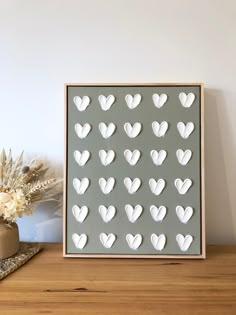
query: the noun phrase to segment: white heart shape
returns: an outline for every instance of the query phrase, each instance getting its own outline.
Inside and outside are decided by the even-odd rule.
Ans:
[[[176,209],[176,213],[180,221],[185,224],[190,220],[193,214],[193,208],[188,206],[188,207],[185,208],[185,209],[181,206],[177,206]]]
[[[82,194],[84,194],[89,186],[89,180],[88,178],[84,178],[81,180],[78,179],[78,178],[74,178],[76,179],[73,179],[73,185],[77,193],[81,195]]]
[[[155,120],[152,124],[152,127],[154,135],[158,137],[164,137],[168,129],[168,123],[165,121],[164,121],[160,123],[156,121]]]
[[[154,164],[158,166],[162,164],[166,158],[167,154],[168,153],[164,150],[160,150],[159,152],[155,150],[152,150],[150,153],[150,155]]]
[[[183,107],[187,108],[191,107],[191,106],[193,103],[195,99],[195,95],[192,93],[190,93],[186,95],[187,94],[183,92],[179,94],[179,99]]]
[[[85,220],[88,214],[88,207],[86,206],[78,207],[80,206],[74,205],[72,209],[72,212],[77,221],[81,223]]]
[[[115,152],[112,150],[107,151],[103,150],[100,150],[99,153],[100,160],[103,165],[106,166],[112,163],[115,157]]]
[[[129,221],[132,223],[136,222],[139,217],[141,216],[143,209],[141,205],[137,205],[134,207],[131,205],[129,204],[125,206],[125,210]]]
[[[187,251],[192,243],[193,241],[193,237],[190,235],[183,236],[182,234],[178,234],[176,237],[176,240],[182,252],[183,251]]]
[[[81,154],[81,152],[77,150],[75,151],[74,152],[74,156],[75,160],[78,164],[80,166],[84,166],[86,164],[90,157],[90,152],[86,150],[84,150]]]
[[[124,153],[124,155],[127,161],[131,166],[136,165],[140,158],[141,154],[139,150],[135,150],[133,151],[129,150],[125,150]]]
[[[102,136],[102,137],[106,139],[112,136],[115,131],[116,127],[114,123],[110,123],[107,125],[103,122],[102,121],[99,125],[99,129]]]
[[[74,103],[79,111],[85,111],[89,105],[90,103],[90,98],[88,96],[84,96],[82,99],[80,96],[75,96],[73,99]]]
[[[108,235],[104,233],[101,233],[100,236],[100,240],[102,244],[105,248],[111,248],[114,243],[116,239],[116,236],[112,233],[108,234]]]
[[[101,178],[99,180],[99,185],[101,190],[104,194],[108,194],[113,190],[115,183],[115,179],[112,177],[111,177],[106,180],[107,179]]]
[[[116,213],[116,208],[113,206],[105,207],[107,206],[102,205],[100,206],[99,207],[99,212],[104,222],[107,223],[113,219]]]
[[[164,179],[158,179],[158,181],[154,180],[156,179],[151,178],[149,181],[149,185],[151,190],[153,194],[158,195],[160,195],[164,189],[165,188],[165,184],[166,184]]]
[[[129,194],[135,194],[140,187],[141,185],[141,180],[139,178],[135,178],[132,180],[128,177],[127,176],[124,180],[124,183],[127,189]]]
[[[188,190],[189,190],[192,185],[192,183],[191,179],[188,179],[188,178],[183,181],[182,179],[178,178],[175,181],[175,185],[177,189],[177,190],[181,195],[186,194]]]
[[[128,122],[124,124],[124,129],[126,133],[130,138],[134,138],[138,136],[141,131],[142,127],[141,123],[137,122],[133,124],[133,126]]]
[[[161,251],[164,249],[166,242],[166,236],[164,234],[160,234],[159,237],[157,234],[153,233],[151,236],[151,242],[153,246],[156,250]]]
[[[160,206],[159,208],[154,205],[150,206],[150,211],[151,215],[154,220],[154,221],[158,222],[163,221],[164,217],[165,218],[167,211],[166,207],[164,206]]]
[[[140,246],[142,242],[142,235],[138,234],[137,234],[133,236],[132,234],[127,234],[126,236],[126,240],[129,246],[132,250],[137,250]]]
[[[102,110],[106,111],[109,110],[112,105],[115,101],[115,99],[114,95],[110,95],[106,97],[107,96],[102,95],[101,94],[98,98],[100,105],[102,109]]]
[[[167,95],[165,94],[161,94],[159,97],[159,95],[155,93],[152,97],[154,105],[156,106],[154,107],[160,108],[165,104],[167,100]]]
[[[127,104],[130,109],[133,109],[137,107],[140,103],[142,98],[140,94],[137,94],[133,96],[129,94],[127,94],[125,98]]]
[[[187,165],[192,156],[192,151],[188,149],[184,151],[182,149],[178,149],[176,152],[176,155],[179,163],[184,166]]]
[[[91,125],[88,123],[84,123],[86,124],[82,125],[78,123],[75,126],[75,131],[77,135],[80,139],[82,139],[86,138],[89,133],[91,130]]]
[[[187,139],[191,134],[194,130],[194,124],[192,122],[188,122],[186,125],[182,122],[180,122],[177,124],[177,128],[179,132],[179,133],[183,139]]]
[[[83,234],[79,235],[76,233],[75,233],[72,235],[72,239],[76,248],[79,249],[83,249],[85,246],[87,242],[87,238],[88,239],[86,234]]]

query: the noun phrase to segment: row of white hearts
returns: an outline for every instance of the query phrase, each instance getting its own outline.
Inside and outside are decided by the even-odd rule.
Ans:
[[[161,251],[165,248],[167,241],[167,237],[163,234],[158,235],[154,233],[152,233],[150,238],[153,246],[156,250]],[[131,234],[127,234],[126,236],[126,240],[128,245],[130,249],[135,250],[136,250],[140,247],[143,242],[143,236],[140,234],[133,235]],[[181,251],[187,251],[191,245],[193,241],[193,236],[189,235],[185,235],[179,234],[176,237],[176,239],[177,243]],[[116,235],[112,233],[108,234],[104,233],[101,233],[99,237],[101,243],[105,248],[110,249],[113,245],[117,239]],[[87,235],[85,234],[77,235],[79,234],[75,233],[72,235],[72,239],[76,248],[81,250],[86,246],[88,239]]]
[[[132,124],[128,122],[124,124],[124,129],[128,137],[132,138],[136,138],[140,134],[142,129],[142,125],[139,121]],[[183,122],[178,122],[177,126],[177,130],[178,130],[180,135],[183,139],[187,139],[191,134],[194,130],[194,122],[187,122],[186,124]],[[164,137],[169,128],[168,122],[164,121],[160,122],[154,121],[152,125],[153,134],[157,137]],[[102,121],[99,125],[99,130],[103,138],[107,139],[113,135],[116,129],[116,125],[113,123],[106,124]],[[78,123],[75,126],[75,131],[78,137],[81,139],[85,139],[90,132],[92,128],[90,124],[86,123],[82,125]]]
[[[101,95],[97,98],[100,104],[102,110],[105,111],[109,110],[113,104],[114,104],[116,99],[114,95],[109,95],[107,96]],[[73,99],[75,105],[80,112],[85,111],[90,104],[91,100],[89,96],[85,96],[81,97],[76,95]],[[140,94],[133,95],[129,94],[128,93],[125,97],[125,99],[126,103],[129,109],[134,109],[141,103],[142,97]],[[195,95],[192,93],[187,94],[183,92],[179,94],[179,98],[180,102],[184,108],[189,108],[193,104],[195,99]],[[154,104],[156,108],[160,108],[167,102],[168,98],[167,94],[162,94],[160,95],[156,93],[152,95],[152,99]]]
[[[131,223],[135,223],[140,217],[144,211],[142,206],[140,205],[133,206],[128,203],[125,207],[125,211],[128,219]],[[107,207],[101,204],[98,209],[102,219],[106,224],[115,218],[117,211],[115,207],[111,205]],[[167,212],[167,208],[164,206],[160,206],[150,205],[150,213],[154,221],[158,222],[162,222],[166,216]],[[176,212],[177,216],[180,221],[185,224],[192,218],[193,214],[193,208],[189,206],[185,208],[181,206],[176,206]],[[83,223],[88,216],[89,212],[88,206],[84,206],[80,207],[75,204],[72,208],[72,212],[74,216],[79,223]]]
[[[104,150],[99,150],[99,157],[102,165],[107,166],[111,164],[114,160],[116,155],[115,151],[111,150],[106,151]],[[141,152],[137,149],[132,151],[128,149],[124,151],[124,155],[127,162],[132,166],[133,166],[137,164],[141,156]],[[156,150],[151,150],[150,152],[150,156],[154,164],[158,166],[162,165],[162,164],[165,160],[167,156],[167,152],[164,150],[160,150],[159,152]],[[192,156],[192,151],[188,149],[184,151],[182,149],[178,149],[176,152],[176,156],[179,163],[184,166],[187,165],[190,160]],[[90,152],[86,150],[85,150],[81,152],[77,150],[75,151],[74,152],[74,157],[79,166],[83,167],[89,160],[91,156]]]
[[[142,182],[140,178],[136,178],[132,179],[127,176],[124,180],[124,184],[129,194],[135,194],[141,186]],[[160,195],[166,186],[166,182],[163,178],[156,180],[152,177],[149,181],[149,184],[151,192],[156,195]],[[182,195],[186,194],[192,185],[192,180],[188,178],[184,179],[177,178],[174,183],[178,193]],[[77,193],[80,195],[84,194],[88,188],[90,184],[90,180],[87,178],[79,179],[74,177],[73,181],[73,185]],[[99,178],[99,184],[101,191],[105,194],[109,194],[114,188],[116,181],[114,177],[111,177],[106,180],[105,178]]]

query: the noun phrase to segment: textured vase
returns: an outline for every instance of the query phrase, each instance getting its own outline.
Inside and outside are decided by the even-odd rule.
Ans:
[[[11,226],[8,226],[6,221],[4,221],[0,216],[0,259],[4,259],[16,254],[19,249],[19,234],[18,227],[16,223],[11,224]]]

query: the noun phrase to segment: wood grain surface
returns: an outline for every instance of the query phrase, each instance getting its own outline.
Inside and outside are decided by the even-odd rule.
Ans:
[[[102,315],[125,314],[172,314],[176,315],[195,314],[208,314],[221,315],[236,314],[236,246],[211,246],[207,248],[207,260],[189,260],[109,259],[79,259],[62,257],[62,244],[43,244],[43,251],[17,271],[0,282],[0,315],[13,314],[17,315],[26,314],[55,314],[59,315],[78,314],[97,314]]]

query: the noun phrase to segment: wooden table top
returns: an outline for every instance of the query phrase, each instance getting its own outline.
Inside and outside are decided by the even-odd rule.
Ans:
[[[195,314],[208,314],[221,315],[236,314],[236,246],[208,246],[207,251],[207,260],[201,260],[119,259],[86,259],[62,258],[62,244],[54,244],[43,244],[43,251],[30,260],[27,264],[0,282],[0,315],[17,314],[53,314],[57,315],[84,314],[114,315],[119,314],[172,314],[176,315]]]

